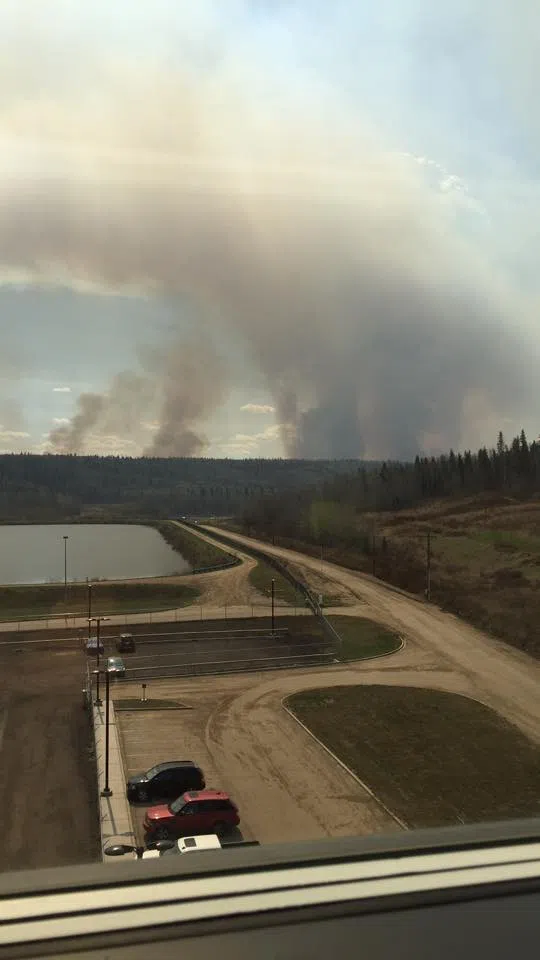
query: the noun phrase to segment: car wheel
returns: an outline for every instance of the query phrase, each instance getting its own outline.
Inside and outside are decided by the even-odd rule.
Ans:
[[[224,835],[227,831],[227,824],[222,821],[218,821],[218,822],[214,824],[214,832],[220,837]]]
[[[171,834],[168,828],[164,827],[160,827],[155,830],[154,835],[156,841],[163,840],[167,840],[171,838]]]

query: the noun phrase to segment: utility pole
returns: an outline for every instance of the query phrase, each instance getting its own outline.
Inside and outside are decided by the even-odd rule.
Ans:
[[[64,544],[64,604],[67,605],[67,542],[69,538],[67,534],[63,536]]]
[[[110,675],[108,667],[105,672],[106,686],[106,718],[105,741],[105,785],[101,795],[105,797],[110,797],[112,794],[109,784],[109,722],[110,700]]]
[[[274,633],[275,619],[275,580],[276,579],[272,578],[271,585],[271,628],[272,634]]]
[[[426,600],[429,602],[431,598],[431,532],[429,529],[427,533],[426,556]]]
[[[96,622],[96,699],[94,702],[96,706],[101,706],[102,702],[100,698],[100,627],[101,621],[108,620],[110,617],[92,617],[89,621],[89,637],[91,632],[91,623]]]
[[[373,526],[372,531],[372,575],[375,576],[376,574],[376,549],[375,530],[375,526]]]

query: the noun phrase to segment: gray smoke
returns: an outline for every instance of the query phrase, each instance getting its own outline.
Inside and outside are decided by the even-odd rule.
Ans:
[[[190,297],[205,317],[205,344],[178,341],[140,370],[120,373],[103,394],[83,394],[73,421],[50,436],[56,450],[85,450],[93,436],[122,434],[137,448],[156,455],[196,454],[205,448],[204,423],[226,396],[227,378],[220,354],[229,337],[241,338],[275,401],[287,454],[310,457],[409,456],[435,437],[442,447],[466,442],[490,418],[521,418],[534,401],[536,374],[536,342],[531,332],[530,307],[460,234],[454,211],[426,186],[414,164],[384,150],[356,112],[326,91],[317,90],[312,101],[290,89],[272,98],[244,50],[232,49],[210,69],[139,75],[131,70],[91,77],[94,101],[72,104],[57,95],[14,103],[5,124],[14,137],[31,130],[41,139],[35,165],[21,175],[14,166],[0,179],[0,258],[6,279],[21,277],[40,284],[68,283],[78,288]],[[151,441],[145,440],[144,419],[157,422]],[[243,57],[240,70],[233,54]]]

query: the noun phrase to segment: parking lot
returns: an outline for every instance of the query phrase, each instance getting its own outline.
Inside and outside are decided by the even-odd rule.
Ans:
[[[244,675],[189,678],[157,681],[149,686],[150,708],[153,698],[174,709],[122,709],[124,703],[131,704],[140,694],[140,688],[130,683],[114,685],[113,694],[117,707],[117,724],[120,730],[127,776],[132,776],[166,760],[193,760],[203,768],[208,787],[226,790],[238,805],[241,819],[240,828],[245,839],[266,843],[313,839],[328,836],[375,833],[396,829],[396,824],[361,785],[351,776],[282,709],[281,702],[284,692],[327,682],[329,670],[323,666],[294,672],[274,671]],[[132,808],[139,839],[143,841],[142,823],[146,806]]]
[[[197,621],[185,624],[161,624],[132,632],[136,642],[136,652],[121,654],[126,670],[126,681],[148,681],[162,678],[238,672],[333,662],[334,649],[319,633],[314,618],[298,620],[289,618],[276,622],[273,634],[270,625],[257,620],[217,621],[211,624]],[[105,656],[119,656],[116,646],[118,634],[104,633]]]
[[[0,871],[71,864],[100,858],[95,772],[88,715],[82,708],[82,688],[87,667],[95,668],[95,659],[86,655],[83,633],[56,628],[3,634],[0,644],[0,668],[3,680],[0,695],[0,746],[2,761],[0,800],[4,814],[4,831],[0,857]],[[232,621],[144,624],[107,629],[107,623],[101,624],[106,655],[117,655],[116,640],[121,631],[132,631],[136,640],[136,652],[124,656],[128,675],[135,681],[113,684],[113,695],[140,694],[143,676],[150,692],[158,682],[155,677],[208,670],[225,672],[265,665],[313,662],[311,657],[328,659],[319,636],[310,635],[306,617],[305,633],[293,640],[270,639],[270,619],[258,618],[256,622]],[[171,713],[161,712],[152,729],[160,745],[160,752],[182,758],[188,748],[196,749],[196,742],[189,742],[187,728],[175,729]],[[156,762],[154,743],[134,752],[132,766]],[[144,728],[143,715],[134,715],[132,722],[126,714],[121,728]],[[212,767],[211,755],[206,761],[209,781],[221,775],[219,768]],[[194,713],[193,738],[197,738],[198,721]],[[220,678],[208,680],[219,692]],[[250,684],[247,675],[240,682]]]

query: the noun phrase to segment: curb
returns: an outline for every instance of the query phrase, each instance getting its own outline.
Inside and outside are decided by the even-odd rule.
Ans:
[[[103,718],[104,708],[91,704],[93,733],[94,737],[101,850],[102,860],[108,863],[115,862],[117,858],[111,858],[105,855],[105,847],[115,842],[137,843],[130,808],[125,795],[125,777],[122,746],[118,729],[113,699],[109,702],[110,714],[109,718],[110,744],[110,782],[115,788],[111,797],[104,797],[100,794],[105,781],[103,740],[104,722]]]
[[[302,722],[285,703],[285,699],[289,699],[285,697],[281,699],[281,706],[290,717],[337,763],[343,770],[363,788],[368,794],[398,825],[401,829],[405,830],[409,829],[406,823],[403,821],[388,808],[363,780],[362,780]],[[287,696],[292,696],[295,694],[290,694]]]

